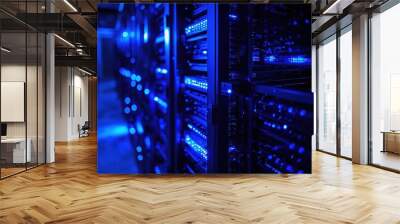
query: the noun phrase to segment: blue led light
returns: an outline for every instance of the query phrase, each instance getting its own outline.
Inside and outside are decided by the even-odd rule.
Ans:
[[[292,64],[305,64],[310,62],[310,59],[303,56],[296,56],[292,57],[288,57],[288,62]]]
[[[205,55],[207,55],[207,50],[203,50],[202,53]]]
[[[145,139],[145,143],[147,149],[148,147],[148,150],[151,146],[151,140],[149,136],[146,136]]]
[[[192,35],[201,32],[206,31],[208,27],[207,23],[207,19],[203,19],[198,22],[193,24],[192,24],[185,28],[185,31],[186,35]]]
[[[132,86],[130,87],[135,87],[136,85],[136,81],[131,81],[130,85]]]
[[[139,75],[136,76],[136,81],[139,82],[142,80],[141,76]]]
[[[150,90],[146,88],[145,90],[144,88],[144,94],[147,95],[150,93]]]
[[[299,155],[300,154],[303,154],[305,150],[303,147],[300,147],[298,150]]]
[[[125,103],[126,104],[130,104],[131,100],[130,97],[125,97],[124,101]]]
[[[192,125],[190,124],[188,124],[187,127],[194,132],[201,136],[202,138],[207,139],[207,136],[204,134],[198,129]]]
[[[232,89],[228,89],[227,92],[228,94],[232,94]]]
[[[122,34],[123,37],[126,38],[129,36],[129,33],[126,31],[125,30]]]
[[[291,165],[287,165],[286,167],[286,171],[290,173],[294,172],[293,171],[293,167]]]
[[[137,146],[136,149],[136,151],[140,153],[141,151],[142,153],[142,147],[141,146]]]
[[[273,55],[269,55],[271,56],[266,56],[264,59],[264,61],[268,63],[272,63],[276,61],[277,58]]]
[[[143,126],[141,122],[139,121],[136,122],[136,127],[137,131],[139,134],[143,134],[144,132]]]
[[[137,158],[140,162],[141,161],[143,160],[143,155],[138,155]]]
[[[137,90],[140,91],[141,91],[143,87],[141,86],[143,85],[139,84],[137,86]]]
[[[160,98],[156,96],[153,98],[154,101],[158,103],[158,104],[164,108],[167,108],[168,106],[168,105],[165,101]]]
[[[233,20],[235,20],[239,17],[237,15],[233,14],[229,14],[229,18]]]
[[[131,76],[131,72],[127,69],[122,67],[119,69],[119,71],[121,75],[129,78]]]
[[[136,129],[132,127],[129,129],[129,133],[133,135],[136,133]]]
[[[124,110],[125,114],[129,114],[131,112],[129,107],[125,107]]]
[[[289,127],[285,124],[283,126],[284,131],[285,130]]]
[[[185,84],[199,89],[206,90],[208,89],[208,84],[207,82],[196,79],[195,78],[185,77],[184,82]]]
[[[136,74],[132,74],[130,78],[132,79],[130,80],[136,80]]]
[[[207,160],[207,150],[205,149],[193,140],[189,137],[191,136],[186,135],[185,138],[185,143],[189,145],[196,153],[200,154],[200,155],[203,159]]]
[[[165,28],[164,31],[164,36],[165,44],[167,44],[168,45],[170,41],[170,35],[169,28]]]
[[[156,73],[161,74],[167,74],[168,72],[168,70],[164,68],[157,67],[156,69]]]
[[[132,104],[131,109],[133,111],[137,111],[137,105],[136,104]]]
[[[301,117],[304,117],[306,115],[306,111],[305,110],[301,110],[300,113],[299,113]]]
[[[147,43],[148,41],[148,32],[144,32],[143,37],[144,43]]]

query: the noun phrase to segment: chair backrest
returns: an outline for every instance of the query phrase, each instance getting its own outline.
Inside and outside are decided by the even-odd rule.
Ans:
[[[84,125],[81,127],[89,128],[90,126],[90,125],[89,121],[85,121]]]

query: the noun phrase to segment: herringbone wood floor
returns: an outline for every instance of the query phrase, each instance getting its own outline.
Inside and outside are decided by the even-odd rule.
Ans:
[[[94,137],[66,144],[57,144],[57,163],[40,167],[7,179],[0,181],[0,223],[180,223],[375,223],[400,223],[400,175],[371,167],[354,165],[348,161],[317,152],[313,154],[313,175],[296,175],[284,176],[262,175],[188,176],[165,176],[161,177],[100,175],[96,174],[96,142]]]

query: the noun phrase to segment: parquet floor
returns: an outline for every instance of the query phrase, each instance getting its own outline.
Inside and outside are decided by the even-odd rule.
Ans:
[[[262,175],[188,176],[121,176],[96,174],[96,142],[94,138],[87,138],[80,141],[57,145],[57,163],[40,167],[7,179],[0,181],[0,223],[158,223],[308,223],[371,223],[375,224],[400,223],[400,175],[368,166],[353,165],[348,161],[317,152],[313,155],[313,175],[296,175],[284,176]]]

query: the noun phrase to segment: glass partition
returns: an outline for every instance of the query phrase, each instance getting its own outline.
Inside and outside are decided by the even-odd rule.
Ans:
[[[340,38],[340,78],[340,142],[340,151],[341,155],[348,158],[352,158],[352,35],[351,26],[342,31]]]
[[[371,27],[372,31],[371,44],[371,63],[372,69],[370,83],[371,90],[370,105],[370,119],[371,123],[370,127],[371,153],[371,159],[373,164],[396,170],[400,170],[400,102],[398,98],[400,94],[400,65],[398,55],[400,51],[399,38],[400,40],[400,31],[397,27],[400,20],[400,4],[399,4],[379,14],[375,14],[371,19]]]
[[[337,134],[336,111],[337,90],[336,85],[337,80],[336,61],[336,36],[334,36],[319,45],[317,54],[318,58],[318,112],[318,142],[317,149],[331,153],[336,153]]]
[[[37,165],[45,163],[45,72],[44,68],[46,55],[45,52],[45,35],[28,24],[23,22],[15,17],[22,18],[27,13],[41,13],[43,10],[44,1],[0,1],[0,7],[11,13],[0,12],[0,45],[1,49],[0,66],[1,95],[0,100],[1,104],[0,108],[1,132],[0,157],[0,178],[4,178],[37,166]]]

